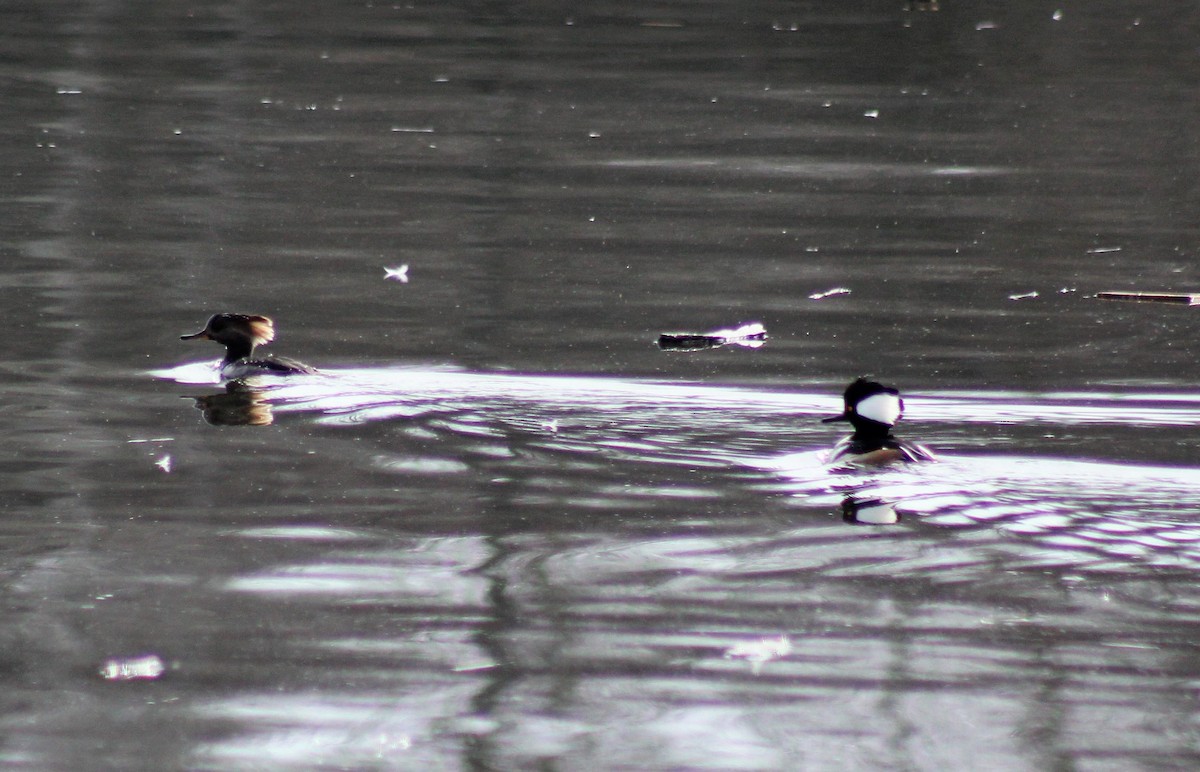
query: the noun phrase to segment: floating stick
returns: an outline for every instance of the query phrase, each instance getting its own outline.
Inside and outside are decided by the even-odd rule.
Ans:
[[[1107,291],[1096,294],[1099,299],[1166,303],[1188,305],[1200,305],[1200,293],[1166,293]]]

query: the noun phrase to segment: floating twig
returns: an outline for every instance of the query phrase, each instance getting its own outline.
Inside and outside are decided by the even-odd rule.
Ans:
[[[765,328],[761,323],[748,323],[734,329],[718,330],[706,333],[662,333],[658,339],[658,345],[662,350],[683,351],[695,351],[714,348],[728,344],[752,348],[757,348],[763,345],[767,336]]]
[[[1177,304],[1192,306],[1193,305],[1200,305],[1200,293],[1165,293],[1143,292],[1106,291],[1097,293],[1097,298],[1108,300],[1119,300],[1141,302],[1151,302]]]

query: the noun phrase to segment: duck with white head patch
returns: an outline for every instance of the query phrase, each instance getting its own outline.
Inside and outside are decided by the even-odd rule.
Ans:
[[[903,401],[897,389],[859,377],[844,391],[844,410],[842,414],[824,419],[824,423],[848,421],[855,431],[837,443],[830,453],[828,460],[832,465],[877,466],[899,461],[910,462],[934,460],[934,454],[923,446],[898,439],[890,432],[903,414]]]

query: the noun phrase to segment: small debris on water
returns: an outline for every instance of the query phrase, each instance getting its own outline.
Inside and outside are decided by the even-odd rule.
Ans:
[[[161,658],[153,654],[149,654],[141,656],[126,658],[111,658],[105,661],[99,670],[99,674],[104,680],[113,681],[154,680],[159,678],[166,670],[166,666]]]
[[[1107,253],[1118,252],[1122,250],[1122,247],[1118,246],[1108,246],[1104,247],[1097,247],[1086,250],[1086,254],[1103,254]]]
[[[815,293],[808,295],[809,299],[815,300],[819,300],[835,296],[851,294],[851,289],[844,287],[836,287],[825,291]]]
[[[408,283],[409,279],[408,274],[409,264],[403,264],[396,267],[384,267],[385,273],[385,280],[394,280],[403,283]]]
[[[161,457],[154,462],[155,466],[159,467],[164,473],[170,473],[172,468],[172,459],[170,455],[166,454]]]
[[[676,351],[695,351],[715,348],[728,344],[751,348],[758,348],[764,345],[767,336],[765,328],[761,323],[748,323],[736,328],[716,330],[705,333],[662,333],[657,342],[660,349]]]
[[[771,638],[740,642],[728,648],[722,656],[726,659],[743,659],[751,663],[753,673],[757,674],[764,663],[781,658],[791,653],[792,647],[790,640],[787,636],[782,635],[777,638]]]
[[[1009,295],[1007,299],[1015,301],[1039,297],[1039,293],[1036,291],[1031,291],[1029,292]]]

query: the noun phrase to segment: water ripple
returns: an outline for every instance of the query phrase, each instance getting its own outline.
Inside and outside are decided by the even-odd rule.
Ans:
[[[262,401],[278,414],[301,414],[334,426],[397,421],[425,438],[454,437],[461,452],[375,454],[372,465],[392,472],[423,475],[463,474],[472,470],[468,457],[486,458],[527,482],[513,500],[526,506],[551,506],[558,502],[584,509],[635,509],[673,498],[692,502],[720,501],[731,485],[787,498],[806,508],[878,507],[870,522],[956,529],[987,529],[1008,561],[1107,571],[1146,566],[1200,569],[1200,529],[1193,525],[1194,512],[1200,511],[1200,468],[1009,453],[943,453],[940,462],[873,472],[828,470],[821,449],[832,437],[817,419],[839,409],[837,395],[609,378],[486,373],[424,368],[332,371],[321,378],[277,380],[260,385]],[[1074,427],[1075,432],[1125,426],[1189,426],[1200,424],[1200,395],[1160,393],[1052,393],[960,392],[910,396],[906,424],[935,433],[952,424],[951,445],[970,435],[972,425]],[[879,570],[949,574],[948,565],[978,566],[988,558],[962,553],[944,561],[908,554],[874,554],[841,530],[834,561],[817,559],[823,568],[851,577]],[[260,577],[243,581],[268,590],[377,591],[395,578],[363,576],[349,567],[334,567],[320,575]],[[655,484],[584,484],[572,474],[595,474],[611,463],[658,469],[671,479]],[[802,570],[812,556],[793,554],[782,536],[772,541],[757,570]],[[725,551],[746,547],[722,541],[711,549]],[[966,541],[960,551],[982,550],[978,541]],[[696,474],[719,475],[718,488]]]

